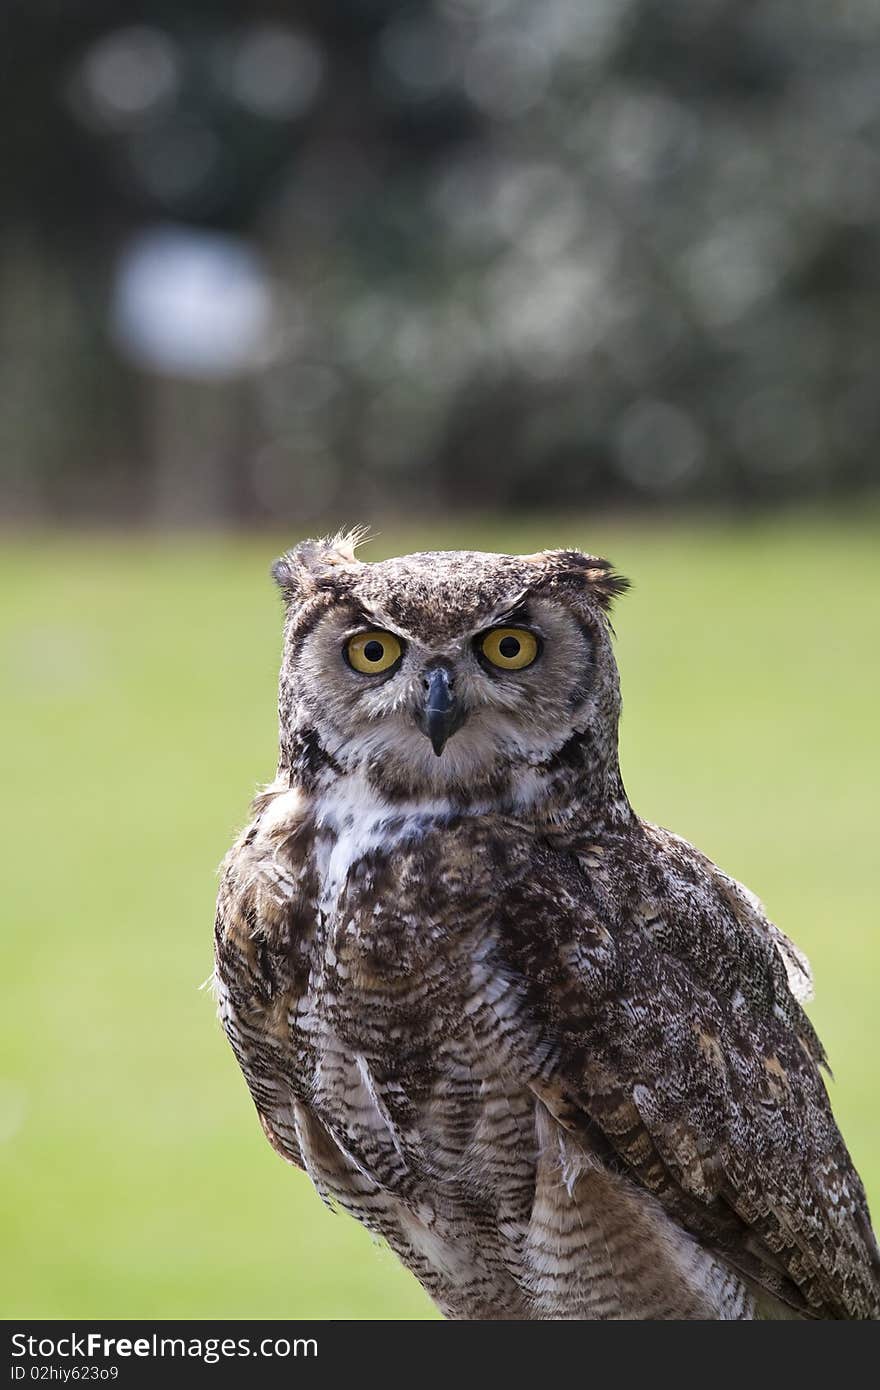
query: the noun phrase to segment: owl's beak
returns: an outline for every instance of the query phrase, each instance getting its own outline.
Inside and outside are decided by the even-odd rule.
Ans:
[[[425,676],[426,700],[419,716],[419,725],[430,741],[435,754],[439,757],[447,741],[463,722],[464,714],[453,690],[453,676],[449,668],[443,664],[432,668]]]

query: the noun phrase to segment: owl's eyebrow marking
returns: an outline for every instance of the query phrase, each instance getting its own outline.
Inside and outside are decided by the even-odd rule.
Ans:
[[[364,605],[352,605],[349,609],[347,616],[349,620],[349,629],[355,631],[360,628],[374,628],[386,630],[387,624],[380,620],[375,613],[370,612]]]
[[[489,628],[511,624],[515,625],[532,626],[532,621],[527,601],[518,600],[509,610],[505,610],[495,616],[490,624]],[[483,627],[480,631],[486,631]]]

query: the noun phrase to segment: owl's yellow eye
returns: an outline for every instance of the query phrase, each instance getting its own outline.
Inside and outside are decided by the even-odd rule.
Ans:
[[[379,630],[370,630],[355,635],[348,640],[345,649],[346,658],[354,670],[364,674],[380,674],[388,671],[400,660],[403,650],[400,640],[392,634]]]
[[[501,669],[512,670],[521,670],[532,664],[538,655],[539,647],[537,638],[527,629],[508,627],[500,627],[492,630],[483,637],[480,643],[480,652],[493,665]]]

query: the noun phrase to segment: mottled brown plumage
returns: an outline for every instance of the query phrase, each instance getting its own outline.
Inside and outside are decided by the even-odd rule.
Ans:
[[[861,1186],[835,1124],[820,1073],[824,1053],[798,1001],[809,989],[808,965],[747,892],[686,842],[639,819],[628,803],[617,764],[618,682],[606,613],[624,584],[604,561],[567,550],[522,557],[440,552],[363,565],[346,539],[302,545],[275,567],[288,606],[280,691],[280,756],[277,774],[224,863],[216,928],[216,977],[221,1016],[271,1144],[309,1174],[318,1191],[386,1239],[450,1318],[869,1318],[878,1316],[878,1255]],[[402,655],[388,671],[356,671],[345,657],[353,633],[393,633]],[[498,628],[532,635],[537,657],[522,669],[495,669],[481,645]]]

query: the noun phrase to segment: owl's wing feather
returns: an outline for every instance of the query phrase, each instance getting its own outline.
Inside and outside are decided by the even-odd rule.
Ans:
[[[287,1013],[296,963],[290,952],[272,949],[281,918],[295,910],[290,881],[275,880],[282,871],[279,861],[267,857],[262,846],[256,843],[259,827],[257,820],[237,840],[223,861],[215,922],[215,961],[214,984],[219,1017],[248,1086],[266,1137],[282,1158],[301,1168],[305,1167],[296,1125],[296,1071],[291,1054]]]
[[[532,1079],[533,1088],[561,1124],[595,1147],[597,1129],[617,1161],[697,1238],[774,1295],[811,1317],[868,1318],[880,1316],[880,1265],[862,1187],[835,1123],[819,1070],[825,1055],[788,982],[803,986],[808,967],[763,915],[757,901],[686,843],[653,827],[641,826],[641,842],[569,847],[570,885],[580,884],[577,912],[557,889],[555,910],[540,875],[517,886],[518,906],[505,931],[509,964],[528,988],[530,1008],[545,1035],[557,1039],[554,1067]],[[651,868],[634,882],[632,850]]]

